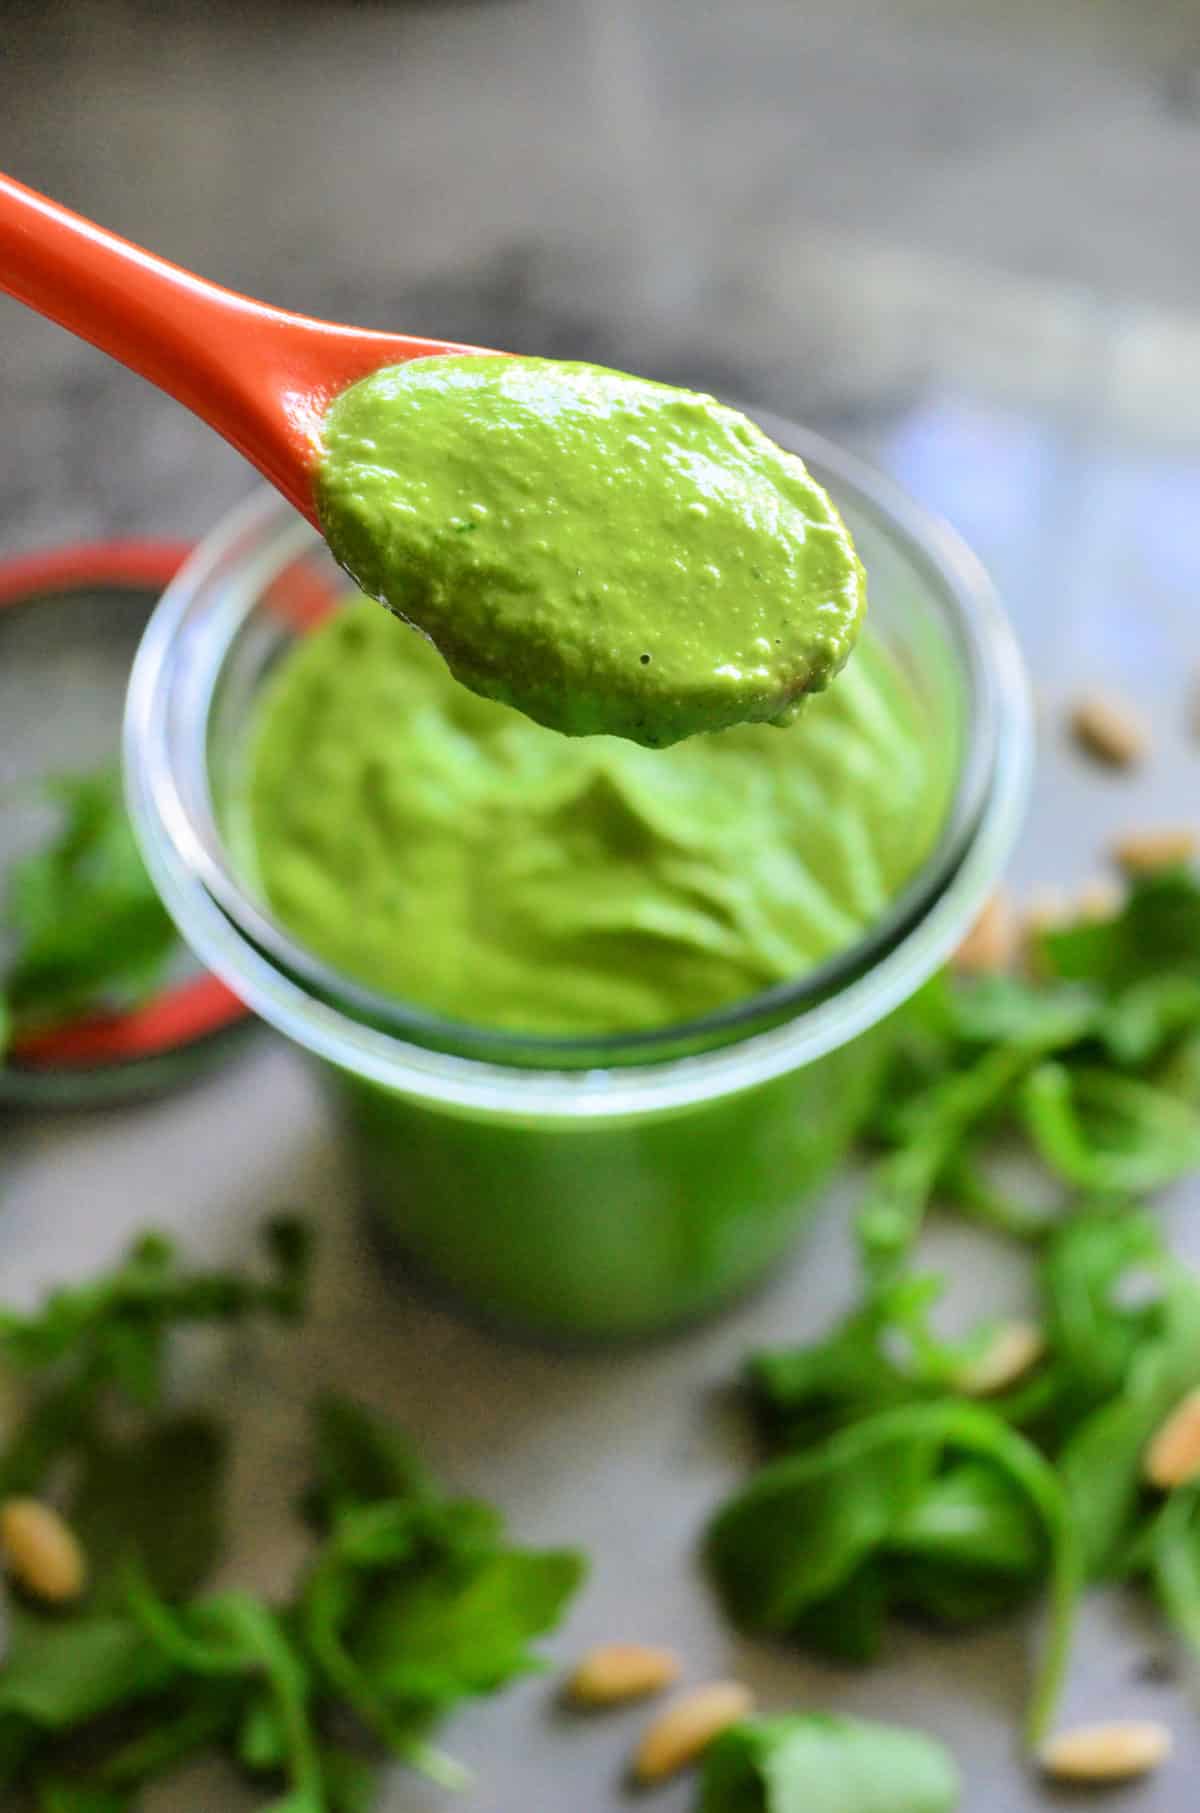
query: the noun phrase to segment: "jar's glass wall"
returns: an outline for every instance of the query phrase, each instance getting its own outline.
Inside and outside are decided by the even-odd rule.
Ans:
[[[329,973],[272,923],[255,891],[253,854],[231,830],[260,688],[294,640],[339,599],[345,585],[313,532],[275,499],[256,500],[219,532],[160,605],[136,664],[125,729],[130,802],[149,865],[186,938],[265,1017],[321,1061],[366,1200],[414,1265],[493,1320],[563,1337],[640,1333],[697,1315],[761,1275],[808,1217],[821,1185],[844,1155],[871,1097],[896,1011],[961,938],[1012,845],[1023,799],[1030,745],[1027,691],[1009,630],[977,566],[953,538],[867,474],[787,430],[846,512],[870,573],[872,624],[921,694],[923,718],[949,769],[949,803],[942,841],[887,918],[840,960],[701,1026],[619,1042],[602,1053],[533,1040],[527,1049],[481,1029],[442,1027]]]

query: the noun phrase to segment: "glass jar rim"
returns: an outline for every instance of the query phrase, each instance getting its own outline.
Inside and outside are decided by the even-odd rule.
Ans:
[[[905,999],[949,954],[977,911],[1016,835],[1027,786],[1031,735],[1028,689],[1014,635],[982,567],[957,534],[866,463],[792,424],[755,409],[753,416],[895,540],[938,598],[968,687],[967,741],[943,835],[910,883],[864,936],[818,968],[690,1023],[608,1038],[530,1037],[446,1021],[380,996],[328,968],[274,923],[211,850],[193,821],[179,783],[166,708],[186,641],[193,692],[206,712],[222,650],[204,646],[228,614],[215,611],[198,632],[188,613],[237,548],[260,543],[283,523],[283,557],[293,557],[314,533],[297,517],[288,536],[289,511],[272,491],[259,492],[217,526],[167,590],[147,627],[131,676],[124,731],[129,806],[148,866],[185,937],[259,1014],[312,1052],[378,1083],[462,1108],[537,1117],[604,1117],[666,1109],[744,1089],[822,1056],[873,1024]],[[722,1038],[716,1048],[677,1055],[681,1043]]]

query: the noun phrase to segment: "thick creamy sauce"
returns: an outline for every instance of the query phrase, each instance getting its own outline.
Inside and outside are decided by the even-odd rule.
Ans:
[[[949,782],[945,752],[923,729],[918,698],[881,647],[867,639],[832,689],[814,700],[788,736],[750,725],[654,752],[617,738],[565,739],[457,685],[434,649],[361,600],[351,601],[290,654],[263,694],[242,805],[259,886],[276,917],[313,953],[377,990],[454,1020],[536,1034],[604,1034],[679,1023],[800,975],[856,939],[881,913],[928,853],[943,819]]]
[[[566,734],[612,733],[652,747],[743,722],[792,719],[802,698],[828,684],[854,645],[865,605],[865,583],[850,538],[834,506],[801,463],[742,415],[708,397],[585,364],[493,355],[454,355],[385,368],[343,392],[326,416],[316,490],[321,526],[336,557],[361,588],[426,633],[461,683]]]

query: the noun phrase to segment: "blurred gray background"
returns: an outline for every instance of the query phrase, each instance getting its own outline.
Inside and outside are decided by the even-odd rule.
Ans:
[[[0,2],[0,166],[162,253],[277,304],[350,320],[628,366],[802,418],[877,459],[976,543],[1009,600],[1039,688],[1042,750],[1029,830],[1014,868],[1017,887],[1080,882],[1099,868],[1106,839],[1128,824],[1196,817],[1200,783],[1195,705],[1200,654],[1200,7],[1195,0],[449,0],[442,3]],[[536,1355],[496,1344],[378,1280],[349,1213],[349,1185],[309,1076],[294,1054],[273,1043],[191,1095],[113,1116],[29,1116],[4,1124],[0,1279],[9,1298],[107,1258],[126,1233],[154,1219],[214,1253],[242,1245],[248,1221],[282,1199],[310,1204],[326,1225],[321,1307],[300,1368],[278,1362],[279,1399],[237,1376],[255,1448],[237,1491],[254,1578],[282,1581],[295,1559],[278,1538],[299,1455],[298,1420],[279,1411],[316,1380],[363,1389],[408,1420],[437,1466],[459,1483],[501,1497],[529,1539],[578,1538],[594,1553],[594,1582],[558,1646],[563,1656],[600,1635],[675,1636],[697,1672],[739,1668],[778,1706],[799,1700],[912,1719],[947,1735],[968,1766],[968,1813],[1027,1813],[1052,1804],[1013,1759],[1024,1640],[1009,1627],[965,1645],[900,1636],[881,1672],[851,1677],[737,1648],[695,1580],[690,1545],[739,1463],[714,1402],[748,1344],[818,1329],[853,1286],[838,1216],[763,1298],[681,1343],[617,1359]],[[238,458],[180,410],[84,346],[0,297],[0,555],[68,538],[130,532],[200,534],[254,482]],[[534,1683],[457,1721],[452,1746],[480,1768],[463,1813],[610,1813],[638,1713],[580,1730],[548,1716],[548,1687]],[[1077,1658],[1072,1713],[1161,1712],[1179,1732],[1177,1763],[1145,1787],[1105,1799],[1115,1813],[1193,1813],[1200,1750],[1191,1691],[1146,1681],[1147,1631],[1099,1607]],[[1155,759],[1133,776],[1097,777],[1062,737],[1062,703],[1094,680],[1127,692],[1154,723]],[[399,1776],[386,1803],[396,1813],[441,1813],[447,1798]],[[189,1811],[227,1806],[224,1783],[178,1802]],[[1199,1250],[1186,1191],[1175,1212],[1181,1244]],[[654,1804],[683,1813],[690,1793],[682,1784]]]

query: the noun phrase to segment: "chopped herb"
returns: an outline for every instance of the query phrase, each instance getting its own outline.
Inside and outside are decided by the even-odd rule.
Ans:
[[[698,1813],[952,1813],[959,1803],[961,1785],[955,1763],[940,1744],[917,1732],[855,1719],[810,1714],[746,1721],[729,1729],[710,1747],[704,1762]]]
[[[0,1685],[0,1798],[60,1813],[129,1813],[140,1790],[200,1752],[219,1751],[269,1795],[276,1813],[364,1813],[375,1797],[381,1746],[446,1784],[461,1783],[463,1772],[428,1743],[434,1725],[457,1704],[539,1666],[531,1644],[554,1626],[584,1573],[574,1553],[526,1551],[509,1543],[500,1515],[489,1505],[445,1496],[417,1461],[407,1441],[380,1417],[341,1398],[325,1398],[313,1411],[314,1479],[303,1501],[319,1542],[291,1600],[274,1606],[251,1593],[205,1590],[225,1547],[223,1512],[227,1444],[222,1429],[203,1415],[161,1412],[167,1337],[184,1323],[233,1321],[258,1312],[295,1319],[304,1309],[310,1252],[300,1224],[280,1220],[265,1230],[272,1268],[267,1277],[185,1271],[162,1236],[145,1236],[112,1275],[56,1294],[36,1313],[0,1315],[0,1347],[35,1383],[30,1412],[0,1464],[1,1490],[53,1491],[69,1463],[68,1514],[89,1560],[89,1591],[70,1614],[12,1600]],[[140,1426],[113,1433],[109,1411],[115,1399]]]
[[[1110,918],[1041,934],[1041,980],[936,978],[909,1009],[899,1061],[876,1111],[874,1133],[886,1149],[868,1180],[857,1221],[865,1281],[862,1301],[823,1339],[752,1356],[747,1383],[773,1455],[710,1525],[707,1556],[722,1599],[738,1623],[841,1660],[870,1661],[895,1615],[967,1628],[1049,1590],[1051,1627],[1028,1714],[1027,1739],[1036,1745],[1053,1717],[1080,1589],[1091,1579],[1144,1580],[1175,1630],[1200,1650],[1200,1487],[1185,1483],[1165,1495],[1146,1483],[1146,1449],[1172,1412],[1200,1383],[1200,1278],[1171,1254],[1154,1220],[1130,1201],[1200,1167],[1200,885],[1182,870],[1136,880],[1124,907]],[[943,1281],[913,1269],[924,1215],[936,1203],[1022,1241],[1035,1255],[1044,1348],[1034,1366],[983,1404],[968,1401],[971,1356],[986,1351],[988,1324],[950,1342],[931,1323]],[[1047,1179],[1042,1193],[1000,1190],[986,1168],[992,1150],[1014,1149]],[[767,1773],[732,1806],[774,1808]]]
[[[796,1637],[807,1646],[839,1660],[868,1660],[879,1650],[888,1610],[906,1610],[947,1625],[969,1624],[1021,1601],[1048,1576],[1052,1584],[1053,1631],[1030,1703],[1029,1739],[1036,1744],[1050,1721],[1065,1665],[1081,1578],[1080,1560],[1066,1496],[1050,1464],[991,1408],[946,1399],[885,1410],[853,1422],[819,1446],[770,1462],[720,1513],[710,1529],[708,1555],[723,1600],[736,1621],[752,1630]]]

